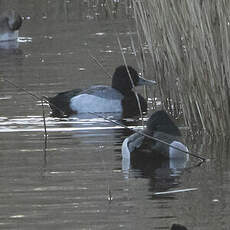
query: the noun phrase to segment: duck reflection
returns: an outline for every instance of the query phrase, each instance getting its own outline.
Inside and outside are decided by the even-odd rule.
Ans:
[[[187,164],[187,160],[175,159],[166,159],[159,156],[151,158],[147,155],[146,155],[144,151],[137,150],[132,153],[130,160],[122,158],[122,167],[125,177],[126,178],[130,177],[134,177],[149,178],[149,190],[155,192],[160,192],[165,191],[169,189],[178,185],[178,180],[180,176]]]

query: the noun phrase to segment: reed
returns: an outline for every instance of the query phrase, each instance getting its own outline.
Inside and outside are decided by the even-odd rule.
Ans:
[[[143,43],[147,43],[149,52],[151,57],[151,64],[154,69],[154,77],[158,84],[158,92],[166,110],[183,112],[185,122],[191,129],[202,128],[212,134],[226,133],[230,127],[230,92],[229,94],[230,78],[229,48],[230,22],[229,14],[230,8],[230,1],[226,0],[217,1],[213,0],[208,1],[186,0],[133,0],[134,15],[137,25],[138,34],[142,36]]]

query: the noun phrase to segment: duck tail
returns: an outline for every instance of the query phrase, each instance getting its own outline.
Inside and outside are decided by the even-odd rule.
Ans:
[[[56,106],[54,102],[52,97],[44,96],[42,96],[42,100],[43,100],[48,103],[51,110],[52,111],[50,115],[52,117],[64,117],[64,113],[61,109]]]

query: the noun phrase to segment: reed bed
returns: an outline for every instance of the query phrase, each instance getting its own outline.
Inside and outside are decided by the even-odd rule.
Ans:
[[[154,70],[154,77],[158,84],[159,94],[165,109],[173,111],[182,112],[184,117],[185,122],[190,128],[194,130],[200,127],[211,134],[225,134],[229,131],[230,125],[230,95],[229,91],[230,81],[229,45],[230,25],[230,1],[226,0],[217,1],[213,0],[206,1],[188,0],[132,0],[134,15],[137,25],[137,31],[141,38],[139,41],[146,43],[151,57],[151,64]]]

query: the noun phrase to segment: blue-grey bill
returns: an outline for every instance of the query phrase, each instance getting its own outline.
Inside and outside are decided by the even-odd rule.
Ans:
[[[137,83],[138,86],[146,85],[147,86],[151,86],[156,84],[156,81],[152,80],[148,80],[141,77],[139,77],[139,81]]]

